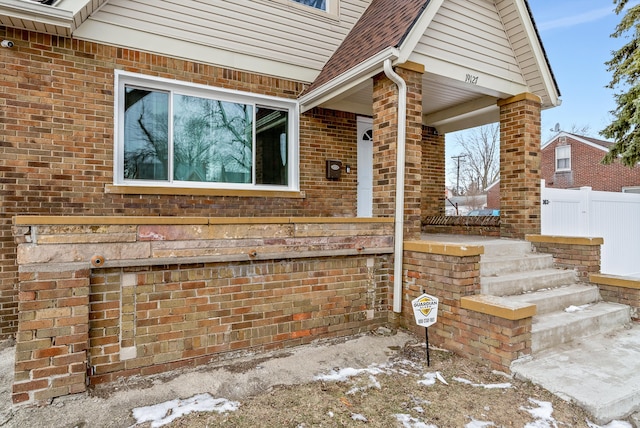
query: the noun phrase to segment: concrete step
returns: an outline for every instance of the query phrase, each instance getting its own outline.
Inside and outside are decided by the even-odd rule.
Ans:
[[[537,315],[540,315],[557,311],[561,311],[571,306],[579,306],[597,302],[600,300],[599,290],[597,286],[578,284],[573,284],[550,289],[546,289],[505,297],[507,300],[519,303],[529,303],[537,305]]]
[[[592,415],[591,421],[603,426],[614,420],[623,420],[640,410],[640,371],[637,366],[640,359],[640,323],[631,323],[624,328],[620,328],[582,340],[578,339],[571,342],[539,353],[534,356],[515,361],[511,367],[512,372],[517,378],[529,381],[546,389],[557,395],[580,405]]]
[[[527,253],[527,254],[515,256],[488,256],[484,255],[481,257],[480,270],[481,276],[490,276],[527,271],[553,268],[553,257],[551,254],[533,253]]]
[[[484,248],[484,253],[483,257],[519,256],[520,255],[531,254],[532,250],[531,243],[526,241],[506,239],[494,239],[483,242],[479,242],[478,245],[482,245]]]
[[[481,293],[498,296],[515,295],[542,289],[554,288],[575,283],[576,279],[575,271],[571,270],[551,269],[542,269],[534,271],[513,273],[500,275],[481,277]]]
[[[532,333],[532,351],[533,355],[543,350],[552,348],[579,338],[605,333],[630,322],[630,308],[624,305],[602,302],[588,305],[580,310],[570,312],[564,311],[558,311],[541,315],[533,316]]]

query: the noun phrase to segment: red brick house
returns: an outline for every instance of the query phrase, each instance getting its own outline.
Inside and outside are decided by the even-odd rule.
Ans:
[[[591,187],[594,191],[627,192],[640,193],[640,167],[630,168],[618,163],[608,165],[602,164],[602,159],[613,143],[607,141],[565,132],[561,132],[541,146],[541,176],[547,187],[567,189],[576,189],[582,187]],[[487,188],[487,207],[495,209],[500,209],[500,189],[499,180]]]
[[[628,191],[640,192],[640,167],[630,168],[618,163],[607,165],[602,164],[602,160],[612,143],[607,141],[565,132],[561,132],[550,140],[543,144],[541,148],[541,174],[547,187],[560,188],[578,188],[588,186],[597,191],[623,192]]]
[[[421,241],[421,216],[443,214],[445,173],[444,133],[500,121],[503,194],[500,234],[507,238],[539,233],[539,170],[540,110],[559,105],[559,94],[526,1],[380,0],[256,0],[249,2],[167,2],[162,6],[130,0],[6,0],[0,7],[0,88],[0,334],[17,338],[13,401],[32,403],[83,391],[88,384],[204,363],[230,352],[279,348],[368,331],[381,324],[412,325],[411,301],[427,287],[440,287],[446,295],[441,316],[449,324],[434,328],[434,342],[480,358],[478,341],[459,342],[455,331],[490,329],[490,316],[479,315],[467,324],[459,309],[460,296],[478,293],[478,250],[425,245]],[[526,349],[527,329],[508,319],[499,328],[515,323],[522,345],[495,354],[499,369]],[[433,276],[427,271],[432,264],[451,265],[449,276]]]

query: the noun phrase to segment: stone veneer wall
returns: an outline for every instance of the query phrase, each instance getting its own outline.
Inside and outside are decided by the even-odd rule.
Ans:
[[[390,261],[393,244],[393,222],[385,219],[114,217],[43,217],[27,216],[14,218],[14,232],[18,247],[19,276],[19,321],[16,349],[16,371],[13,392],[13,403],[39,403],[61,396],[84,391],[87,383],[97,383],[135,374],[150,374],[185,366],[205,363],[228,352],[252,349],[262,350],[298,345],[317,339],[344,336],[364,332],[388,321]]]

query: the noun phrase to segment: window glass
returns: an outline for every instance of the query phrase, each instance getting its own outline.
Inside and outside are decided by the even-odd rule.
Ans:
[[[283,185],[287,183],[288,179],[287,169],[288,151],[288,139],[287,135],[288,125],[288,115],[286,111],[278,110],[262,107],[257,107],[256,140],[256,182],[259,184],[272,184]]]
[[[326,0],[292,0],[298,3],[313,7],[317,9],[323,10],[326,11]]]
[[[117,72],[118,106],[115,183],[120,184],[138,184],[186,187],[249,188],[257,186],[264,188],[271,186],[297,189],[297,144],[295,140],[297,121],[297,109],[294,101],[199,85],[190,85],[158,78],[154,79],[123,72]]]
[[[253,107],[249,105],[184,95],[174,95],[173,143],[174,180],[184,181],[237,183],[252,183]]]
[[[126,87],[125,92],[124,111],[124,178],[129,179],[152,180],[166,180],[168,176],[168,93],[135,87]]]
[[[571,160],[570,156],[571,156],[570,146],[562,146],[556,147],[556,170],[560,171],[563,170],[571,170]]]

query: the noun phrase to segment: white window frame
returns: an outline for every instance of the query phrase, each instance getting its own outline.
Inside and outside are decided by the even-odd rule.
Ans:
[[[204,85],[116,70],[114,82],[114,133],[115,137],[114,152],[114,184],[118,186],[142,186],[172,188],[193,188],[250,190],[299,191],[299,106],[297,101],[276,97]],[[255,122],[253,136],[254,140],[252,170],[252,183],[194,182],[174,181],[170,174],[168,180],[136,180],[124,178],[124,93],[126,85],[133,85],[161,91],[199,97],[209,97],[217,100],[247,104],[253,106],[255,112],[255,107],[265,107],[288,111],[288,140],[287,167],[288,181],[287,185],[256,184],[255,169]]]
[[[624,186],[626,187],[622,187],[622,192],[625,193],[640,194],[640,186]]]
[[[555,170],[558,172],[562,172],[571,171],[571,145],[560,145],[555,148]],[[568,167],[562,168],[558,167],[558,161],[561,159],[568,159]],[[568,156],[560,156],[562,151],[566,150],[568,151]]]

